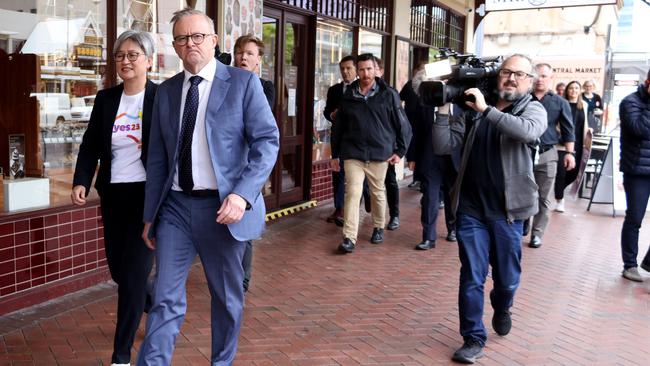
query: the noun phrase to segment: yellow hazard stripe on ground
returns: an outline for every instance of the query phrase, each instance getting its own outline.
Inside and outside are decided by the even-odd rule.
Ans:
[[[308,208],[317,207],[317,200],[312,200],[310,201],[304,202],[297,205],[269,213],[266,215],[265,220],[267,222],[281,217],[290,215],[298,212]]]

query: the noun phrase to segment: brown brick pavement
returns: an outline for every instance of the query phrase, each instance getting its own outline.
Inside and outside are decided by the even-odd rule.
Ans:
[[[248,296],[236,365],[425,365],[448,364],[451,354],[462,342],[458,334],[457,297],[458,271],[457,246],[440,238],[436,249],[426,252],[412,250],[420,238],[418,194],[405,188],[401,191],[402,227],[396,232],[387,231],[384,245],[369,245],[371,219],[364,215],[357,252],[344,256],[334,254],[340,238],[340,229],[324,220],[331,210],[330,203],[272,223],[262,240],[256,243],[252,287]],[[646,284],[635,284],[620,278],[619,233],[623,218],[610,217],[611,206],[595,206],[590,214],[585,211],[586,200],[569,204],[566,214],[554,214],[541,249],[524,248],[522,281],[513,310],[513,331],[506,337],[499,337],[490,329],[485,358],[480,363],[487,365],[650,365],[650,297]],[[2,317],[0,321],[0,365],[109,365],[116,301],[113,285],[104,284],[64,298]],[[209,300],[200,265],[192,267],[188,288],[188,314],[176,348],[174,365],[206,365],[209,352]],[[641,233],[643,252],[649,243],[650,224],[647,220]],[[489,329],[491,309],[486,305],[485,321]],[[143,336],[141,329],[137,336],[137,347]]]

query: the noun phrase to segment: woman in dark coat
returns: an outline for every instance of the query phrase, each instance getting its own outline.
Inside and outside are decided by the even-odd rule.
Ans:
[[[147,280],[153,264],[153,252],[146,247],[142,239],[146,156],[152,108],[157,85],[147,79],[147,70],[152,66],[154,49],[153,38],[147,33],[128,30],[119,36],[115,44],[113,55],[117,71],[123,83],[111,88],[99,91],[96,96],[90,120],[79,150],[74,177],[71,197],[73,204],[84,206],[99,161],[99,167],[95,187],[99,193],[104,229],[104,243],[107,262],[112,278],[118,286],[117,320],[111,364],[116,365],[129,365],[130,354],[136,332],[146,303],[147,293]]]

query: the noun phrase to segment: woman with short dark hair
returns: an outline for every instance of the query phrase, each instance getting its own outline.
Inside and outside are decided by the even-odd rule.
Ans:
[[[147,280],[153,264],[153,252],[147,248],[142,239],[146,156],[153,103],[157,85],[147,79],[147,70],[153,65],[154,41],[149,33],[127,30],[117,38],[113,53],[117,72],[123,83],[111,88],[97,92],[89,123],[80,147],[76,165],[71,196],[72,202],[77,205],[84,206],[99,160],[99,168],[95,185],[99,195],[104,229],[104,244],[107,262],[112,279],[118,286],[117,318],[111,365],[128,365],[135,335],[146,304],[147,294]]]

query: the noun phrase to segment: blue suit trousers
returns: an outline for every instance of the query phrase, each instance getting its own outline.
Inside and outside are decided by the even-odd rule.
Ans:
[[[160,210],[156,230],[156,257],[157,271],[154,286],[153,304],[147,320],[146,335],[139,352],[137,366],[149,365],[162,366],[171,364],[175,341],[183,323],[187,306],[186,295],[186,282],[190,268],[197,254],[201,260],[211,296],[211,365],[231,365],[235,358],[242,317],[244,295],[242,285],[244,274],[242,265],[245,243],[234,239],[226,226],[215,222],[220,203],[217,197],[198,198],[188,196],[180,192],[170,191]]]

